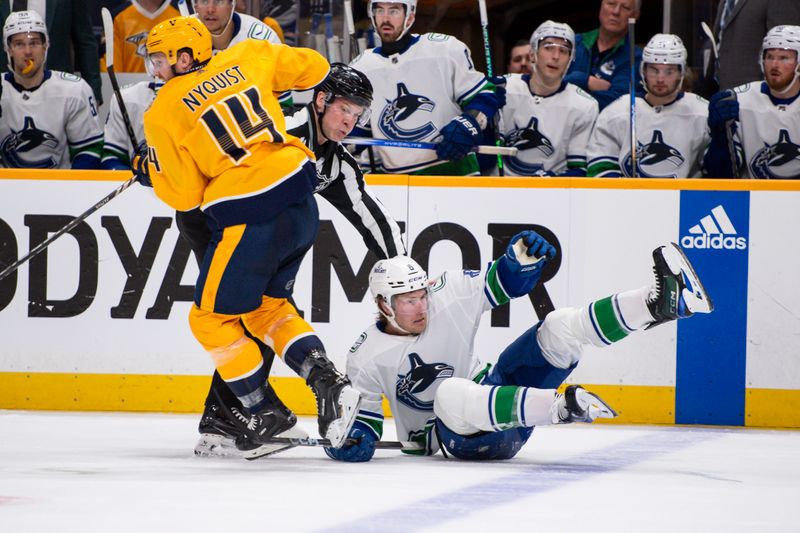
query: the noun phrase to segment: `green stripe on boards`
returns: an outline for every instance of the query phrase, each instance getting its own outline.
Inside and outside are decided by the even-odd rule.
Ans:
[[[596,301],[593,306],[596,319],[599,327],[606,339],[612,342],[616,342],[624,338],[628,335],[624,330],[618,320],[614,312],[613,307],[612,298],[608,297],[603,299]]]
[[[506,294],[499,282],[497,270],[498,261],[494,261],[487,274],[486,279],[486,283],[488,288],[498,305],[503,305],[509,302],[509,298]]]
[[[517,405],[516,396],[521,387],[513,386],[500,386],[495,391],[494,415],[495,419],[495,425],[503,429],[507,429],[520,426],[517,414]]]

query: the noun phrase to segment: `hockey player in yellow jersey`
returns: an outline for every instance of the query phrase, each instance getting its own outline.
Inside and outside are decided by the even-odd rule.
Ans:
[[[247,40],[212,57],[211,33],[198,19],[180,16],[155,26],[148,36],[147,52],[152,71],[166,82],[144,118],[148,149],[147,162],[136,170],[142,181],[151,181],[157,195],[177,211],[202,207],[213,234],[195,286],[195,302],[188,318],[193,333],[212,358],[219,373],[249,413],[234,413],[246,421],[247,432],[236,443],[240,449],[254,451],[296,423],[296,417],[270,409],[267,394],[267,373],[258,345],[245,334],[245,328],[272,348],[296,372],[305,379],[317,397],[320,434],[338,447],[343,444],[360,404],[360,395],[327,358],[321,341],[288,301],[301,260],[316,238],[318,214],[313,194],[317,179],[312,152],[298,139],[287,133],[275,92],[310,89],[324,80],[330,68],[324,58],[312,50],[276,45],[261,40]]]

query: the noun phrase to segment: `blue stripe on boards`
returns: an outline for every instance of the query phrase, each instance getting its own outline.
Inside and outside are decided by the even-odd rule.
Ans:
[[[744,425],[745,416],[746,342],[750,195],[749,191],[681,191],[680,204],[680,243],[715,305],[714,311],[708,315],[697,315],[687,320],[678,320],[675,423],[683,424]]]

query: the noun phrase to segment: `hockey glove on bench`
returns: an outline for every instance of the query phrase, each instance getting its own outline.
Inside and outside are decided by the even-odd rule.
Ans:
[[[437,155],[440,159],[449,160],[460,160],[467,156],[479,142],[481,135],[481,130],[478,122],[476,118],[466,113],[456,117],[447,124],[441,131],[441,139],[436,148]]]

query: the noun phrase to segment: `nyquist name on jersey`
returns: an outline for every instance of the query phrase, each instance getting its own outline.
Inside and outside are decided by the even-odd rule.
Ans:
[[[240,83],[246,80],[246,76],[241,71],[239,66],[235,65],[195,86],[182,98],[182,102],[193,112],[202,105],[197,95],[204,101],[208,100],[210,95],[214,94],[219,91]]]

